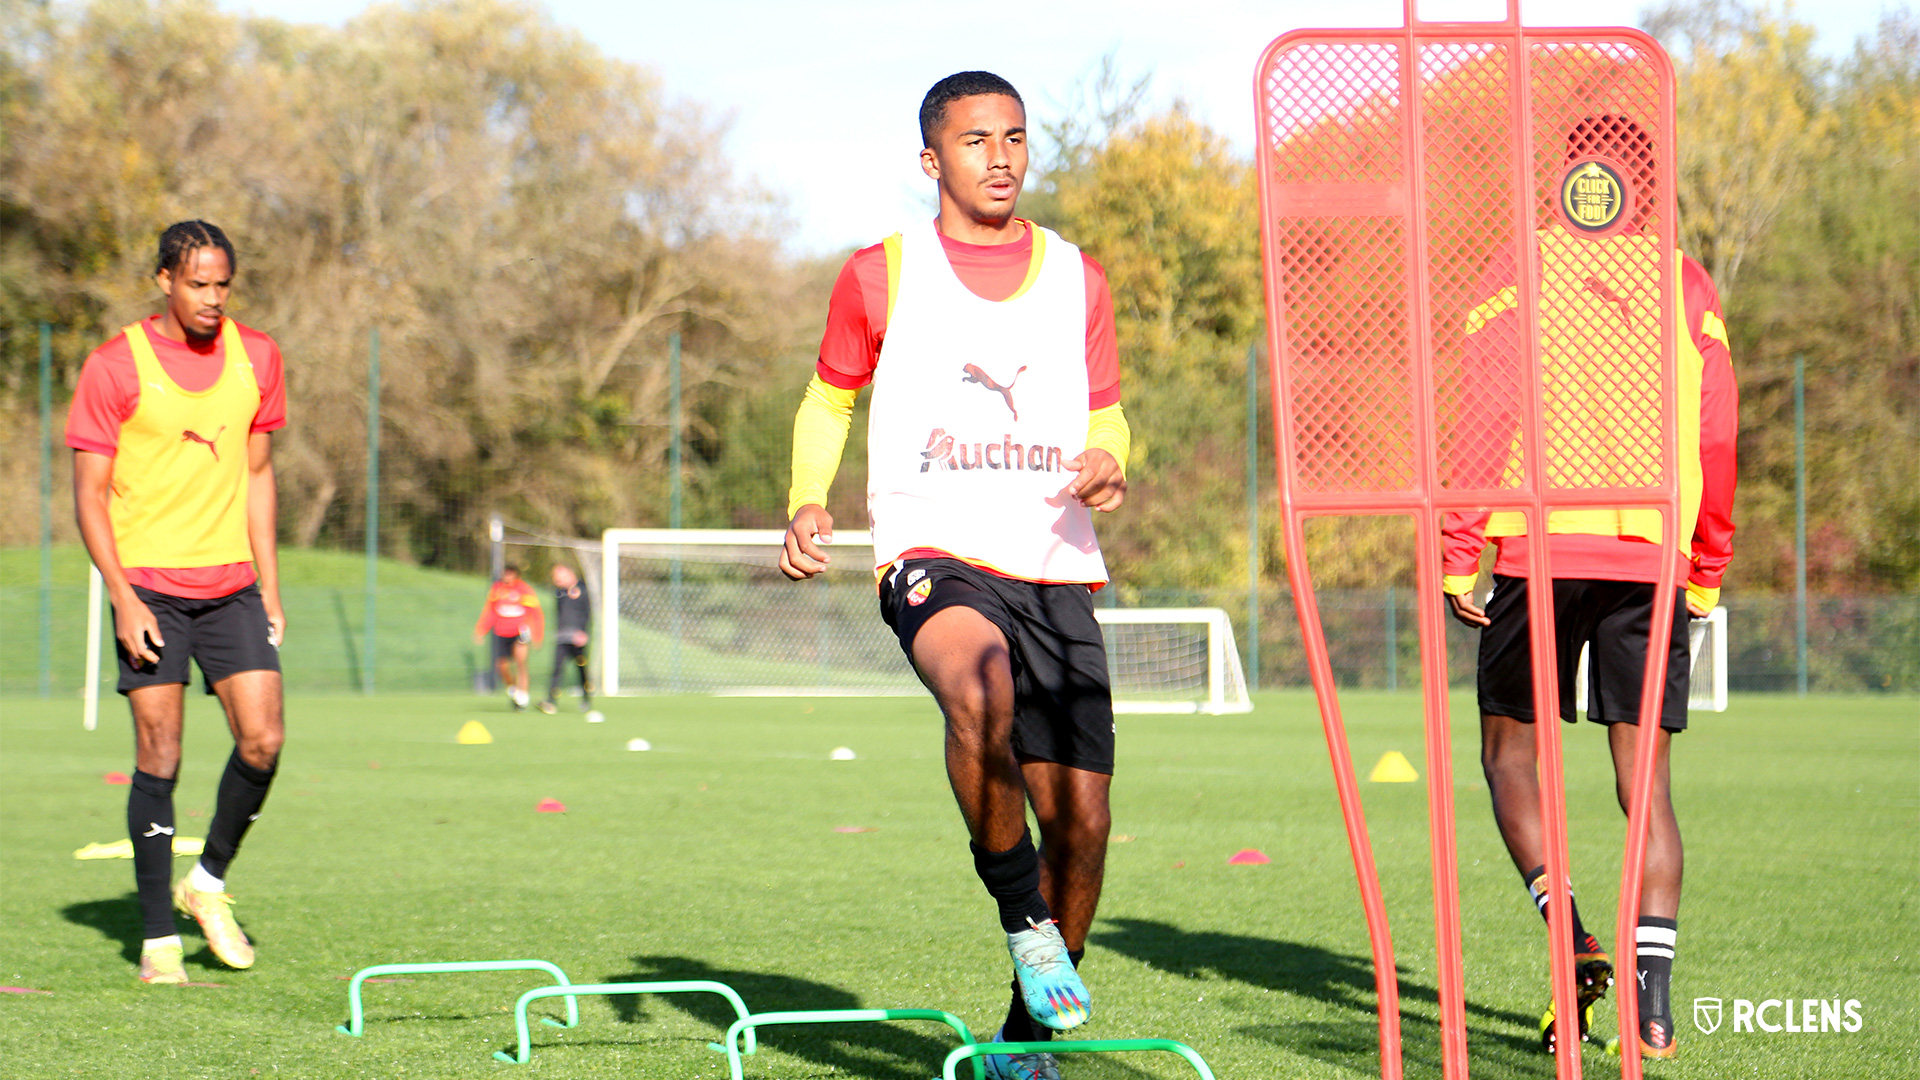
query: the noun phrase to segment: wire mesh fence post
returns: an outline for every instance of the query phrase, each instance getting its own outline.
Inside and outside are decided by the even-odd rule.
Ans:
[[[670,500],[670,528],[677,530],[682,527],[682,429],[681,336],[676,332],[669,336],[671,438],[669,454]],[[670,562],[670,600],[671,622],[670,655],[670,687],[675,694],[682,690],[683,570],[680,554],[676,547]]]
[[[1387,688],[1391,691],[1398,691],[1397,668],[1397,599],[1395,585],[1386,586],[1384,612],[1385,661]]]
[[[51,637],[52,605],[52,451],[54,438],[51,402],[51,326],[44,321],[39,324],[39,379],[40,445],[40,553],[38,693],[41,698],[50,698],[52,658]]]
[[[1805,415],[1804,355],[1796,354],[1794,361],[1795,533],[1795,619],[1796,685],[1798,696],[1805,697],[1808,691],[1806,508]]]
[[[378,328],[370,330],[368,370],[367,441],[368,462],[365,501],[366,532],[365,609],[363,636],[362,691],[371,696],[375,689],[377,591],[378,587],[379,513],[380,386],[380,338]]]
[[[1259,484],[1258,359],[1257,343],[1250,343],[1247,354],[1246,485],[1248,534],[1247,568],[1248,580],[1248,605],[1246,659],[1246,675],[1249,691],[1259,690],[1260,604],[1259,592],[1260,576]]]

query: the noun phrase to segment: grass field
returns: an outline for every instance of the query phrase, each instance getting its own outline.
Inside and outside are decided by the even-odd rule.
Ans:
[[[723,1077],[724,1059],[705,1048],[724,1020],[713,1002],[684,998],[583,998],[579,1029],[536,1028],[532,1064],[516,1068],[490,1059],[514,1040],[508,1005],[538,978],[522,974],[437,976],[369,987],[366,1037],[342,1037],[348,974],[376,962],[537,957],[560,963],[576,981],[712,976],[734,985],[752,1008],[946,1007],[990,1035],[1004,1005],[1006,959],[940,771],[936,714],[927,700],[656,699],[607,702],[608,723],[507,712],[497,700],[452,696],[292,699],[289,744],[273,796],[230,875],[240,916],[261,949],[255,970],[224,971],[188,932],[188,973],[205,987],[144,988],[132,977],[139,933],[128,861],[75,862],[74,848],[123,836],[125,788],[102,784],[102,773],[131,766],[122,712],[110,699],[99,732],[81,732],[74,704],[0,701],[0,828],[6,856],[0,982],[50,993],[0,995],[0,1075],[167,1077],[577,1076]],[[1915,889],[1920,883],[1920,726],[1913,698],[1781,698],[1741,698],[1682,739],[1674,780],[1690,857],[1676,990],[1682,1056],[1648,1069],[1659,1077],[1887,1077],[1920,1075]],[[1263,694],[1251,716],[1122,718],[1110,879],[1085,970],[1097,1002],[1087,1038],[1169,1036],[1193,1044],[1223,1078],[1377,1076],[1371,971],[1348,857],[1310,694]],[[1551,1076],[1533,1033],[1544,998],[1544,933],[1498,843],[1465,727],[1455,745],[1473,1076]],[[1399,942],[1409,1076],[1438,1077],[1422,784],[1367,785],[1364,791]],[[931,1077],[947,1045],[936,1028],[879,1025],[769,1031],[749,1077]],[[1583,726],[1568,743],[1576,878],[1587,919],[1611,944],[1619,823],[1598,731]],[[1693,998],[1858,998],[1865,1025],[1858,1033],[1700,1034],[1690,1022]],[[182,834],[203,833],[228,741],[211,700],[193,696],[178,813]],[[1350,731],[1362,770],[1389,748],[1421,760],[1415,695],[1352,695]],[[1173,1057],[1069,1058],[1068,1077],[1181,1076]],[[456,746],[455,729],[476,717],[492,728],[493,745]],[[1271,855],[1270,866],[1228,867],[1227,856],[1249,846]],[[1613,1076],[1617,1063],[1589,1048],[1588,1072]],[[534,813],[541,798],[561,799],[566,814]],[[856,748],[858,761],[828,761],[837,745]],[[652,740],[651,754],[622,749],[636,735]]]

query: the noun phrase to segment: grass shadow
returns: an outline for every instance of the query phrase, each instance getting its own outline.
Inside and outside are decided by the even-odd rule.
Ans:
[[[118,897],[73,903],[61,909],[61,915],[69,922],[96,930],[108,939],[120,941],[122,957],[129,963],[138,964],[144,937],[144,926],[137,892],[130,891]],[[221,972],[234,971],[220,961],[204,943],[197,951],[187,951],[182,960]],[[178,917],[175,924],[187,949],[192,950],[191,938],[201,935],[200,926],[191,917]],[[257,947],[261,939],[249,930],[248,937]]]
[[[96,930],[103,936],[120,943],[122,957],[130,963],[137,963],[144,938],[144,926],[140,911],[137,893],[130,891],[118,897],[73,903],[61,909],[61,915],[69,922]]]
[[[1103,919],[1089,940],[1167,973],[1189,979],[1220,979],[1311,999],[1359,1014],[1351,1023],[1301,1023],[1239,1028],[1242,1034],[1366,1073],[1377,1068],[1378,1039],[1377,1002],[1371,958],[1338,953],[1318,946],[1210,931],[1188,931],[1153,919]],[[1538,1017],[1469,1001],[1464,1004],[1470,1023],[1469,1041],[1477,1065],[1485,1055],[1501,1066],[1537,1070],[1545,1059],[1537,1044]],[[1439,1068],[1438,995],[1434,988],[1409,978],[1404,968],[1397,972],[1402,1004],[1403,1055],[1409,1063],[1424,1062]]]
[[[926,1033],[937,1029],[914,1030],[891,1024],[851,1024],[822,1026],[772,1026],[759,1032],[760,1044],[823,1066],[839,1074],[869,1077],[873,1080],[923,1080],[937,1069],[955,1043],[952,1039]],[[713,979],[731,986],[753,1012],[854,1009],[866,1007],[854,993],[832,985],[778,973],[721,969],[694,958],[675,956],[635,956],[636,971],[607,975],[607,982]],[[716,1042],[735,1019],[731,1007],[713,994],[676,994],[650,998],[714,1027]],[[622,1023],[640,1023],[646,1018],[644,995],[620,995],[608,999]]]

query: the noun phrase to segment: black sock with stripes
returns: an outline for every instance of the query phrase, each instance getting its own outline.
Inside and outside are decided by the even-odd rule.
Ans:
[[[1025,1006],[1017,978],[1011,984],[1012,995],[1008,1015],[1002,1027],[1002,1039],[1009,1042],[1052,1041],[1054,1034],[1053,1030],[1034,1021]],[[1084,956],[1085,949],[1069,950],[1068,956],[1076,969]]]
[[[1523,878],[1530,895],[1544,919],[1548,900],[1548,892],[1545,880],[1545,866],[1541,865],[1524,874]],[[1576,953],[1585,951],[1583,945],[1589,936],[1582,922],[1570,882],[1568,888],[1573,940]]]
[[[1671,979],[1677,935],[1677,919],[1643,916],[1638,921],[1636,932],[1637,977],[1639,982],[1638,1018],[1643,1023],[1659,1018],[1671,1026]]]
[[[173,797],[176,779],[157,777],[136,769],[132,775],[127,807],[128,832],[134,852],[134,873],[146,939],[163,938],[176,934],[171,901],[172,846],[175,829]]]

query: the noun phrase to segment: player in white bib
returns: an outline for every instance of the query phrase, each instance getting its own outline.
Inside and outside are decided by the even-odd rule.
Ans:
[[[1090,596],[1107,578],[1090,514],[1122,505],[1129,436],[1119,397],[1111,302],[1102,269],[1059,236],[1014,215],[1027,166],[1025,107],[1012,85],[987,72],[963,72],[936,83],[921,105],[922,170],[939,185],[940,214],[852,256],[834,289],[818,373],[796,418],[789,528],[779,565],[796,581],[824,570],[834,525],[824,506],[859,387],[871,381],[868,499],[882,614],[944,714],[948,777],[969,831],[976,872],[997,904],[1016,975],[1002,1041],[1042,1041],[1089,1018],[1091,999],[1076,970],[1100,894],[1108,834],[1114,727],[1103,640]],[[1034,1053],[985,1058],[990,1077],[1057,1078],[1053,1055]],[[1025,823],[1031,804],[1043,843],[1036,850]]]

